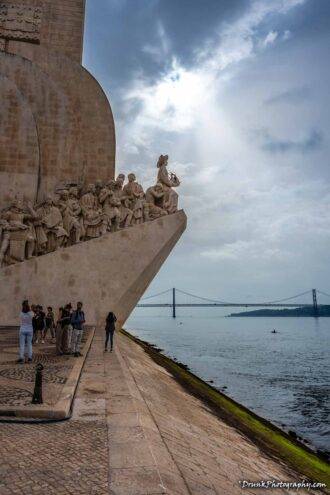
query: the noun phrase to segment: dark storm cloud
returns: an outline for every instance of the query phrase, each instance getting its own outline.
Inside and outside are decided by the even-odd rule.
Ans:
[[[164,0],[157,3],[157,16],[162,22],[166,32],[171,40],[172,50],[172,54],[176,55],[184,65],[194,62],[193,55],[195,50],[201,48],[202,43],[206,40],[212,40],[223,23],[229,23],[234,20],[237,15],[242,15],[250,3],[250,0],[209,0],[206,2],[199,0]]]
[[[96,9],[94,0],[87,0],[85,58],[88,65],[92,63],[95,70],[100,74],[110,74],[111,82],[115,86],[125,84],[139,72],[151,82],[159,77],[168,67],[174,55],[183,65],[188,65],[193,62],[195,50],[200,48],[207,39],[212,39],[222,22],[228,22],[245,11],[246,7],[250,4],[250,0],[209,0],[205,2],[198,0],[155,0],[99,1]],[[100,49],[107,55],[99,58],[94,56]]]
[[[283,140],[272,137],[268,132],[263,132],[263,139],[264,141],[261,147],[265,151],[272,153],[282,153],[293,152],[300,153],[311,152],[319,149],[323,141],[323,137],[321,132],[317,130],[311,130],[310,135],[303,139],[299,140]]]

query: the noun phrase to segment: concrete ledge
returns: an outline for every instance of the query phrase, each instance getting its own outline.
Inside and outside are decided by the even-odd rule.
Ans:
[[[330,482],[330,466],[326,461],[302,444],[268,421],[262,418],[208,384],[176,362],[153,349],[151,345],[131,335],[126,330],[121,330],[122,334],[143,348],[156,364],[166,369],[180,385],[190,393],[207,404],[215,415],[231,426],[241,432],[268,455],[287,464],[291,468],[305,477],[317,482],[322,482],[329,486]]]
[[[75,394],[78,385],[82,370],[94,336],[95,331],[95,327],[90,331],[85,344],[82,350],[82,356],[76,359],[76,361],[61,391],[60,397],[55,406],[46,405],[36,405],[11,407],[0,406],[0,422],[3,420],[15,422],[15,420],[55,420],[59,421],[71,418],[71,409]]]

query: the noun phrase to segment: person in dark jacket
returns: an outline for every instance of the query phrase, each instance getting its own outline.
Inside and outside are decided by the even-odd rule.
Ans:
[[[48,330],[50,331],[51,337],[53,342],[54,342],[55,336],[55,318],[54,313],[52,307],[48,306],[47,311],[45,318],[45,328],[43,334],[43,338],[45,341]]]
[[[69,326],[71,322],[72,307],[70,302],[61,310],[61,316],[58,321],[57,336],[58,337],[57,342],[57,354],[61,355],[62,354],[69,354]]]
[[[39,341],[38,337],[40,334],[41,343],[44,343],[43,332],[44,334],[45,324],[45,314],[42,307],[43,306],[37,305],[35,311],[35,313],[33,319],[34,341],[37,345]]]
[[[118,320],[113,312],[109,312],[109,313],[106,319],[106,324],[105,329],[106,333],[105,348],[105,352],[107,351],[108,343],[110,337],[110,352],[112,352],[113,348],[113,340],[115,329],[115,322]]]
[[[71,344],[71,348],[72,354],[76,357],[83,356],[80,352],[80,345],[82,338],[85,321],[85,315],[83,309],[82,311],[83,303],[78,301],[77,305],[77,309],[72,313],[71,318],[71,324],[73,328]]]

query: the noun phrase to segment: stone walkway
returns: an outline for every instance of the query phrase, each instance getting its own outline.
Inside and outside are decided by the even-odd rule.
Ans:
[[[43,396],[44,404],[52,406],[56,404],[60,397],[63,387],[67,381],[69,375],[77,361],[74,357],[68,355],[64,356],[57,356],[54,343],[48,333],[44,344],[41,343],[33,345],[33,363],[17,364],[19,343],[18,340],[18,327],[0,327],[0,407],[5,406],[14,408],[18,406],[30,406],[35,382],[35,367],[37,363],[41,363],[44,367],[43,374]],[[91,328],[87,328],[83,335],[82,348],[86,342]]]
[[[198,495],[265,494],[266,490],[241,490],[239,480],[261,480],[274,479],[285,481],[298,479],[285,466],[267,457],[250,441],[215,417],[205,404],[190,395],[177,384],[166,370],[160,367],[137,345],[122,335],[116,337],[117,348],[115,353],[103,353],[103,330],[95,335],[85,365],[76,396],[72,420],[60,423],[36,425],[0,424],[0,460],[0,495],[71,494],[151,495],[155,494]],[[276,493],[291,493],[280,489]]]

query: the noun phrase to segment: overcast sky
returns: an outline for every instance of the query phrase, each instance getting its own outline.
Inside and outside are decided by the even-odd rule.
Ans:
[[[268,300],[288,296],[315,287],[330,293],[330,168],[329,163],[330,139],[330,0],[87,0],[84,64],[96,77],[108,95],[115,116],[117,141],[117,171],[135,171],[139,181],[146,187],[155,182],[157,157],[163,152],[170,155],[169,168],[181,178],[180,203],[188,217],[188,229],[148,290],[148,295],[174,286],[201,295],[228,300]]]

